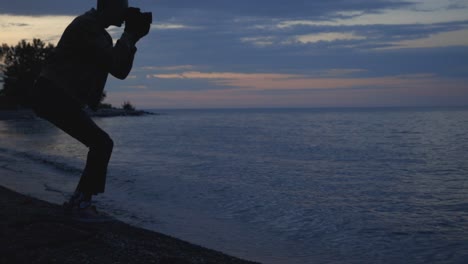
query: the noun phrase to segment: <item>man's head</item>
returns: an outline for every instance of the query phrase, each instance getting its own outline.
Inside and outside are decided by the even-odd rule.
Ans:
[[[128,0],[97,0],[97,10],[101,13],[105,23],[109,25],[119,26],[119,28],[123,24],[128,6]]]

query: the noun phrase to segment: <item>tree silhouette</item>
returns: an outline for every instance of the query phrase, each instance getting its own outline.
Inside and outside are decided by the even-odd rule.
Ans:
[[[134,106],[129,102],[131,101],[125,101],[122,105],[122,109],[123,109],[127,111],[134,111],[136,110]]]
[[[15,46],[10,46],[4,43],[0,47],[0,89],[3,84],[3,89],[0,90],[0,108],[16,108],[19,106],[29,106],[28,99],[29,93],[42,68],[46,61],[52,54],[55,47],[52,43],[47,44],[39,39],[33,39],[32,43],[22,40]],[[99,108],[112,108],[112,105],[102,103],[106,97],[105,90],[101,96]]]
[[[3,64],[0,69],[3,73],[3,88],[0,92],[0,96],[9,97],[9,101],[14,101],[19,104],[27,105],[27,100],[28,94],[40,72],[45,60],[51,55],[54,47],[51,43],[47,44],[39,39],[33,39],[32,43],[22,40],[15,46],[10,46],[4,43],[0,48],[0,60]]]
[[[3,78],[4,80],[4,74],[3,76],[4,69],[4,65],[0,62],[0,83],[3,83],[4,82]],[[1,62],[1,46],[0,48],[0,60]],[[1,89],[0,92],[2,91]]]

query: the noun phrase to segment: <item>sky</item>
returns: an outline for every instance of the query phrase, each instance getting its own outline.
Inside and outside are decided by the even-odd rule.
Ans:
[[[325,1],[285,0],[129,0],[130,5],[152,12],[154,20],[150,34],[139,42],[133,69],[128,78],[123,81],[110,77],[107,84],[107,102],[118,105],[128,100],[139,108],[235,108],[278,107],[285,108],[308,107],[377,107],[400,106],[468,106],[468,0],[329,0]],[[56,44],[65,28],[74,18],[95,6],[95,0],[66,1],[54,0],[31,1],[21,0],[0,0],[0,43],[16,44],[19,40],[37,38]],[[108,29],[116,42],[122,32],[122,28],[112,27]]]

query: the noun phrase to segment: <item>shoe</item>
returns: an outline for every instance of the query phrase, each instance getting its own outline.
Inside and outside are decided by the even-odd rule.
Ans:
[[[79,192],[75,192],[70,198],[68,201],[63,203],[63,207],[65,212],[65,214],[71,214],[73,210],[74,209],[78,208],[81,202],[82,200],[83,202],[84,197],[83,193]]]
[[[104,213],[100,212],[97,211],[96,207],[89,202],[88,203],[87,205],[83,206],[83,202],[82,202],[79,207],[74,210],[73,211],[73,219],[74,219],[81,222],[94,223],[98,223],[115,221],[115,219],[108,215]]]
[[[92,205],[92,202],[84,200],[84,194],[76,192],[70,197],[69,201],[63,204],[65,215],[72,216],[73,219],[82,222],[94,222],[96,223],[101,222],[105,222],[114,221],[115,219],[108,215],[97,211],[96,207]]]

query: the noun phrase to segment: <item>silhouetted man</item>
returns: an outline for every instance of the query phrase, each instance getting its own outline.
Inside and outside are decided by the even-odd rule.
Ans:
[[[113,142],[109,135],[96,125],[83,109],[86,105],[95,111],[100,101],[107,78],[109,73],[119,79],[125,79],[131,70],[136,50],[135,43],[141,38],[148,34],[151,22],[144,18],[138,9],[128,7],[128,0],[97,0],[97,7],[74,19],[64,32],[53,54],[42,71],[33,91],[33,107],[37,115],[49,121],[85,145],[89,148],[86,164],[79,182],[74,193],[68,202],[64,204],[67,211],[77,215],[80,220],[87,221],[104,221],[108,218],[98,213],[95,207],[91,203],[92,196],[104,192],[106,179],[107,168],[113,147]],[[105,29],[112,25],[121,27],[125,21],[125,30],[121,37],[114,46],[111,37]]]

